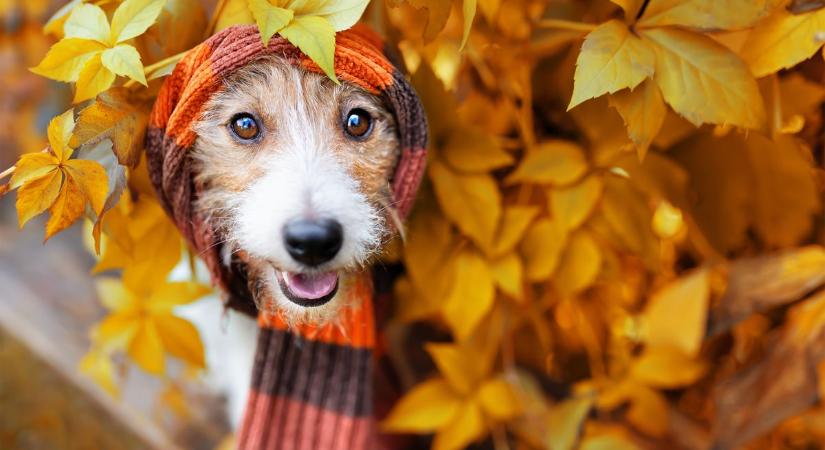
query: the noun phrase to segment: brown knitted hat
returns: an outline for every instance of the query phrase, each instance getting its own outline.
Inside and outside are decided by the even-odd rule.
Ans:
[[[209,268],[213,282],[229,294],[228,305],[251,313],[255,311],[247,286],[242,263],[236,262],[227,268],[220,260],[221,249],[216,230],[205,218],[196,216],[193,204],[199,193],[199,187],[194,181],[193,164],[188,155],[196,139],[192,126],[200,117],[210,97],[222,89],[224,81],[232,72],[265,55],[276,55],[309,71],[323,73],[317,65],[286,40],[276,35],[264,48],[257,26],[235,26],[220,32],[188,52],[162,86],[151,115],[146,141],[149,174],[161,202],[189,243],[204,260]],[[342,81],[354,84],[385,99],[397,119],[402,154],[391,182],[395,208],[403,218],[410,210],[425,168],[427,140],[427,125],[422,106],[412,87],[383,51],[383,43],[377,35],[362,25],[336,34],[335,74]]]

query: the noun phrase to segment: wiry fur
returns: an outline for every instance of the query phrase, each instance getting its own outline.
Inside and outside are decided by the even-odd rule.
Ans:
[[[193,154],[197,182],[205,188],[195,207],[220,229],[224,255],[243,251],[258,306],[282,310],[289,321],[325,322],[334,320],[340,307],[346,303],[353,273],[363,268],[393,227],[383,206],[390,203],[389,181],[400,153],[394,118],[380,98],[350,84],[337,85],[322,75],[310,73],[274,57],[267,57],[240,69],[224,82],[224,88],[208,102],[205,113],[194,128],[198,136]],[[286,222],[296,218],[330,218],[339,221],[344,231],[343,246],[334,259],[316,268],[307,267],[290,258],[283,243],[282,228]],[[305,273],[335,271],[339,273],[339,289],[336,297],[323,306],[306,308],[289,301],[282,293],[276,279],[276,270]],[[360,142],[346,135],[343,125],[346,113],[354,108],[361,108],[373,116],[374,128],[368,138]],[[260,139],[251,143],[240,140],[230,132],[228,125],[232,116],[244,112],[254,115],[263,131]]]

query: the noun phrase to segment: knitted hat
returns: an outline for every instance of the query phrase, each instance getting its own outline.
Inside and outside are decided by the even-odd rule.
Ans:
[[[314,62],[283,38],[276,36],[264,48],[257,26],[233,26],[213,36],[188,52],[162,86],[150,117],[146,140],[149,175],[162,204],[187,240],[205,261],[216,284],[229,294],[228,305],[250,312],[254,311],[242,268],[234,263],[229,268],[220,263],[221,245],[215,229],[205,218],[196,216],[193,204],[201,188],[194,181],[193,164],[188,155],[197,138],[192,126],[200,118],[208,99],[223,88],[223,81],[234,71],[266,55],[279,55],[286,61],[312,72],[323,73]],[[374,33],[361,25],[336,34],[335,73],[341,81],[355,84],[373,94],[382,96],[390,106],[397,122],[402,153],[391,181],[394,206],[403,218],[409,212],[424,171],[427,141],[427,125],[422,106],[412,87],[384,53],[382,40]]]

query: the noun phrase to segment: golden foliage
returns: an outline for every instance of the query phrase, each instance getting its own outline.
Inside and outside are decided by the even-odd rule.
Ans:
[[[293,42],[331,76],[334,34],[360,20],[370,23],[398,47],[427,110],[432,140],[428,176],[410,221],[402,255],[405,272],[397,282],[393,326],[411,331],[426,327],[441,343],[423,343],[433,367],[413,367],[403,379],[415,381],[381,425],[388,432],[432,433],[434,449],[459,449],[488,438],[501,448],[600,449],[671,448],[787,448],[822,441],[823,343],[825,263],[822,204],[823,104],[825,4],[818,1],[740,0],[728,2],[705,0],[373,0],[221,0],[208,22],[199,3],[186,0],[73,1],[53,15],[45,30],[59,39],[32,71],[74,85],[76,106],[49,125],[49,149],[21,157],[6,188],[17,188],[20,224],[49,209],[48,238],[88,211],[102,250],[95,272],[120,271],[120,280],[105,277],[98,285],[109,314],[93,332],[93,347],[80,367],[112,393],[121,378],[110,357],[120,351],[148,372],[163,373],[167,354],[201,368],[204,350],[192,325],[174,314],[174,307],[207,294],[207,289],[190,282],[169,281],[169,274],[187,252],[156,200],[140,163],[147,108],[160,82],[186,50],[216,31],[238,23],[258,23],[264,42],[277,33]],[[409,356],[402,347],[389,349],[397,359]],[[180,30],[180,38],[170,39],[167,30]]]

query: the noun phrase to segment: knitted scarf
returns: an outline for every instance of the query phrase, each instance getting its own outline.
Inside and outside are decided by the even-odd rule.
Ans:
[[[337,323],[323,326],[288,326],[277,313],[263,312],[258,315],[260,331],[246,413],[237,437],[239,448],[246,450],[281,449],[364,449],[380,447],[374,419],[373,387],[377,334],[370,276],[363,275],[346,292],[357,297],[347,302],[355,306],[343,309]],[[265,55],[277,55],[290,63],[312,72],[322,73],[319,67],[290,43],[276,36],[264,47],[256,26],[236,26],[222,31],[188,52],[162,86],[150,117],[146,146],[149,174],[161,203],[191,246],[205,261],[214,283],[225,292],[227,306],[253,314],[257,313],[247,281],[242,255],[227,265],[221,263],[221,245],[217,231],[207,219],[196,214],[193,205],[203,187],[196,184],[189,152],[197,138],[191,126],[201,115],[208,100],[223,87],[223,80],[235,70]],[[402,218],[409,212],[424,170],[427,140],[427,125],[421,104],[413,89],[384,53],[381,39],[365,27],[358,26],[336,35],[335,72],[339,80],[357,85],[369,92],[383,97],[396,118],[402,152],[391,182],[394,206]]]

